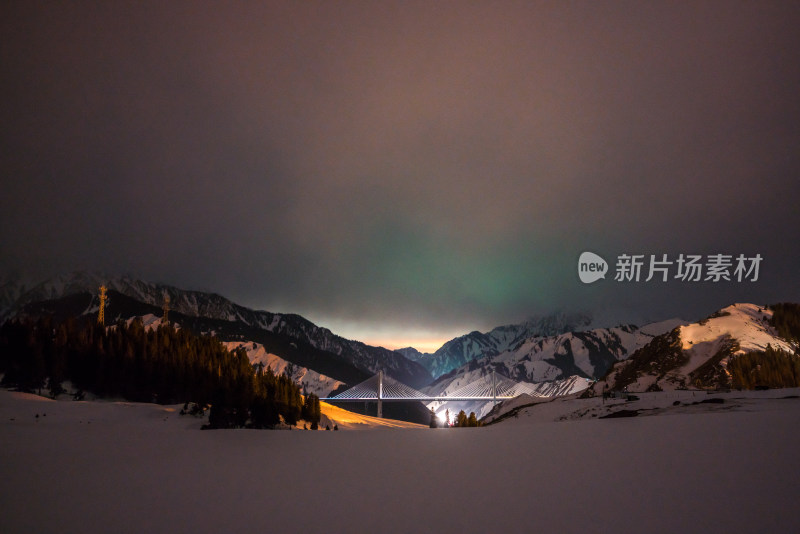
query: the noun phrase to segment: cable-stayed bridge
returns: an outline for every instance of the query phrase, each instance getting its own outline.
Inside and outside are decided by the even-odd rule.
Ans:
[[[494,372],[445,395],[432,396],[419,391],[385,375],[381,372],[347,390],[332,397],[319,399],[325,401],[345,401],[358,402],[378,401],[378,417],[382,417],[382,402],[418,401],[425,402],[470,401],[493,401],[495,405],[499,401],[513,398],[523,393],[537,395],[534,391],[532,384],[520,383],[504,377],[498,377]]]

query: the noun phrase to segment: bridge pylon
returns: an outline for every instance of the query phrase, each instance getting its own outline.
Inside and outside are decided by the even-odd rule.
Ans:
[[[383,370],[380,370],[378,374],[378,386],[377,417],[382,419],[382,410],[383,388]]]

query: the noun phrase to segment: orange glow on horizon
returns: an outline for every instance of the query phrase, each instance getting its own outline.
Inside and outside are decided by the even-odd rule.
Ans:
[[[388,321],[384,323],[352,320],[334,317],[316,316],[312,314],[303,315],[317,325],[327,328],[344,339],[359,341],[372,346],[377,346],[392,350],[408,347],[412,347],[423,353],[433,353],[447,342],[468,332],[477,329],[475,325],[470,328],[449,325],[448,327],[436,328],[429,325],[394,323]]]
[[[360,339],[360,341],[369,345],[383,347],[391,350],[395,350],[400,348],[413,347],[419,351],[425,353],[433,353],[452,338],[442,338],[438,337],[434,338],[424,337],[425,338],[387,337],[377,337],[373,338]]]

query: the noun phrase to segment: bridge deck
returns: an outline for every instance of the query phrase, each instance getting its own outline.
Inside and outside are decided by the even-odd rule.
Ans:
[[[495,397],[477,396],[447,397],[448,396],[433,397],[382,397],[354,398],[321,398],[320,401],[339,401],[348,402],[371,401],[376,401],[380,400],[384,402],[416,401],[427,402],[442,401],[440,402],[451,401],[470,401],[483,400],[487,401],[500,400],[506,400],[514,398],[513,396],[501,396],[499,395]]]

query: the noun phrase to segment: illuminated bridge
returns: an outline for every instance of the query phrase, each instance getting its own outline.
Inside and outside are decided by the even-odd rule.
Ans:
[[[378,417],[382,417],[382,402],[418,401],[424,402],[471,401],[490,401],[495,402],[513,398],[523,393],[539,396],[534,392],[532,384],[520,383],[504,377],[498,377],[493,373],[466,385],[446,395],[432,396],[412,388],[396,380],[386,376],[381,371],[374,376],[333,397],[320,399],[324,401],[346,401],[357,402],[378,401]]]

